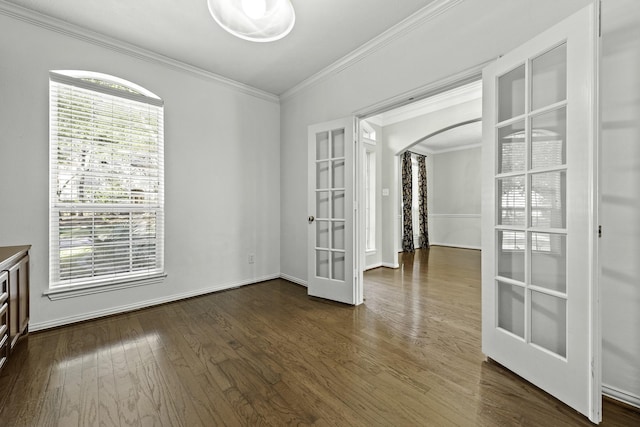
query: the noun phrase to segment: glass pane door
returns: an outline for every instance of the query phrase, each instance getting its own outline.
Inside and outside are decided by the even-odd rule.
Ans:
[[[496,327],[532,345],[563,358],[567,356],[566,288],[567,260],[566,251],[567,227],[567,177],[569,173],[566,162],[567,56],[566,42],[525,62],[498,77],[497,87],[496,162],[495,181],[498,207],[495,226],[497,273],[495,280],[497,289]]]
[[[308,293],[313,296],[356,305],[362,303],[362,289],[355,277],[354,272],[358,266],[354,256],[354,176],[354,143],[353,118],[346,118],[309,126],[308,140]]]
[[[483,70],[482,229],[482,344],[484,354],[597,422],[601,415],[598,309],[599,304],[596,277],[597,234],[595,228],[597,195],[596,191],[595,70],[597,41],[596,10],[592,4],[509,52]]]
[[[338,129],[316,133],[316,184],[315,188],[316,198],[316,237],[315,241],[316,267],[315,275],[319,278],[338,280],[344,280],[345,276],[345,146],[345,129]]]

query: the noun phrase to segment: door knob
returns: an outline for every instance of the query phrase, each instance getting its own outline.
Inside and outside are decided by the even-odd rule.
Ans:
[[[308,218],[308,222],[311,223],[315,220],[315,217],[313,216],[309,216]]]

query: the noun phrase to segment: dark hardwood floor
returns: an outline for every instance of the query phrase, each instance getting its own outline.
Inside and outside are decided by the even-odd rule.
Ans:
[[[454,425],[473,426],[588,426],[588,421],[568,407],[499,366],[486,361],[480,350],[480,255],[479,251],[437,247],[402,257],[400,270],[378,269],[365,273],[365,304],[356,308],[308,298],[305,289],[281,279],[30,335],[20,345],[0,378],[0,426],[190,426],[239,425],[440,426]],[[604,426],[640,426],[640,412],[607,402],[604,406]]]

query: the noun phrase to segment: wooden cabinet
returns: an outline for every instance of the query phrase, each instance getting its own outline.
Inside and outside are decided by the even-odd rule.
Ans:
[[[26,255],[8,269],[9,277],[9,311],[10,349],[13,349],[19,337],[27,331],[29,316],[29,256]]]
[[[0,247],[0,370],[2,369],[20,337],[28,333],[29,313],[29,246],[15,246],[11,247]]]
[[[9,276],[8,272],[4,271],[0,271],[0,370],[3,368],[7,361],[9,345],[9,321],[8,310],[9,300],[8,296],[9,284],[8,280]]]

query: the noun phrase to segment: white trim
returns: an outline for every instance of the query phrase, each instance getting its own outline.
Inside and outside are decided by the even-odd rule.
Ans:
[[[383,121],[380,114],[376,116],[371,116],[364,119],[362,120],[366,120],[369,123],[371,123],[381,127],[383,126]]]
[[[592,0],[591,12],[592,16],[591,47],[593,55],[592,60],[593,68],[590,112],[593,123],[590,132],[593,139],[593,145],[589,154],[591,166],[590,170],[592,186],[589,203],[592,214],[589,225],[592,231],[592,235],[590,245],[592,249],[590,256],[591,264],[590,281],[592,285],[592,291],[590,296],[591,314],[590,320],[592,357],[591,362],[591,374],[593,378],[589,392],[591,396],[591,412],[589,418],[591,422],[598,423],[602,421],[602,397],[605,387],[603,383],[603,334],[602,330],[603,316],[603,307],[601,301],[601,284],[600,240],[596,231],[601,220],[601,183],[602,173],[600,159],[602,121],[600,103],[600,95],[601,59],[602,55],[601,46],[602,4],[601,0]],[[635,396],[635,406],[640,408],[640,398]],[[626,394],[626,399],[631,399],[631,395]]]
[[[374,152],[376,152],[372,150],[376,147],[377,144],[377,141],[364,137],[362,137],[362,140],[365,145]]]
[[[43,292],[43,296],[47,296],[52,301],[88,295],[92,294],[108,292],[123,289],[140,286],[162,283],[167,276],[166,273],[153,274],[153,275],[123,279],[115,283],[111,282],[84,284],[84,285],[58,286]]]
[[[419,100],[434,96],[461,86],[481,79],[482,75],[482,70],[488,65],[495,62],[495,58],[444,78],[383,100],[371,105],[358,110],[352,113],[358,118],[368,120],[372,117],[387,111],[408,105]]]
[[[278,277],[282,279],[304,287],[308,287],[308,282],[304,280],[285,274],[281,273]]]
[[[436,0],[419,10],[402,21],[364,44],[327,67],[284,92],[280,97],[281,102],[289,99],[303,90],[313,86],[348,68],[397,39],[407,34],[429,21],[444,13],[448,10],[461,3],[464,0]]]
[[[164,103],[162,99],[150,91],[143,87],[127,80],[106,74],[96,72],[80,70],[50,70],[49,75],[50,81],[60,83],[69,86],[81,88],[95,92],[159,107],[163,107]],[[87,78],[99,80],[103,82],[114,83],[124,87],[135,92],[126,91],[119,88],[115,88],[85,80]]]
[[[431,153],[429,154],[435,155],[464,150],[473,149],[482,147],[482,143],[481,142],[479,143],[469,144],[455,147],[447,148],[440,150],[436,150],[430,149]],[[415,151],[415,148],[410,149],[414,151]]]
[[[609,385],[603,384],[602,387],[602,393],[608,397],[619,401],[625,404],[635,407],[640,408],[640,396],[636,396],[627,392],[618,389]]]
[[[396,269],[400,267],[399,263],[392,263],[384,262],[380,265],[383,267],[389,268]]]
[[[480,99],[482,98],[482,79],[449,90],[392,110],[384,112],[377,116],[377,120],[376,124],[380,126],[386,126],[418,117],[456,105]]]
[[[410,150],[416,151],[418,148],[430,154],[438,154],[453,151],[465,150],[473,146],[477,147],[481,147],[482,143],[471,143],[455,147],[448,147],[446,146],[441,149],[425,147],[422,143],[433,137],[453,129],[459,128],[459,127],[481,122],[483,118],[479,117],[478,118],[464,121],[445,127],[422,137],[396,153],[400,155],[403,151]]]
[[[427,148],[422,146],[417,145],[415,146],[410,146],[403,149],[402,152],[406,151],[410,151],[413,153],[420,154],[426,156],[426,157],[434,155],[434,154],[433,150]],[[399,153],[396,155],[400,155],[403,153]]]
[[[197,290],[149,300],[131,304],[127,304],[115,307],[52,320],[43,322],[34,322],[30,323],[29,328],[31,332],[68,325],[74,323],[96,319],[102,317],[118,314],[167,303],[212,293],[280,278],[279,274],[274,274],[248,280],[223,284]]]
[[[364,269],[364,271],[365,271],[384,266],[382,262],[377,262],[379,263],[374,263],[366,266]]]
[[[431,241],[430,246],[438,246],[455,248],[466,249],[477,250],[481,250],[481,246],[464,245],[456,244],[444,243],[436,242],[432,242]]]
[[[4,0],[0,0],[0,14],[55,32],[81,40],[123,54],[145,61],[165,66],[170,69],[185,72],[210,80],[238,91],[270,102],[279,103],[280,98],[276,95],[250,86],[197,67],[168,57],[152,51],[98,33],[14,4],[9,3]]]
[[[481,218],[481,214],[441,214],[429,213],[428,216],[430,218],[475,218],[479,219]]]

